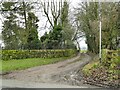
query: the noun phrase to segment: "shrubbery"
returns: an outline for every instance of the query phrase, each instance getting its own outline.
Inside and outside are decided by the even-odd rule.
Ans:
[[[53,58],[66,57],[70,56],[76,53],[76,50],[71,49],[68,49],[64,50],[2,50],[2,60],[5,60],[18,59],[33,58]]]
[[[103,49],[102,52],[102,65],[103,65],[109,68],[111,67],[115,67],[116,65],[120,64],[120,62],[119,58],[120,56],[119,56],[120,50],[111,50]]]
[[[102,61],[100,64],[99,59],[96,58],[94,61],[94,58],[92,62],[91,62],[82,69],[84,76],[85,81],[90,84],[94,84],[96,85],[103,86],[111,88],[112,86],[112,88],[116,88],[120,86],[119,82],[120,76],[119,78],[120,72],[120,50],[113,50],[103,49],[102,52]]]

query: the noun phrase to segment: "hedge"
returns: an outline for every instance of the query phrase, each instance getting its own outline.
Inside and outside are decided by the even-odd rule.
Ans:
[[[66,57],[70,56],[74,54],[76,54],[76,50],[71,49],[68,49],[64,50],[2,50],[2,60],[8,60],[15,59],[19,59],[34,58],[53,58]]]
[[[113,50],[103,49],[102,52],[102,64],[105,66],[109,67],[113,64],[117,64],[116,65],[120,63],[119,56],[120,58],[120,50]]]

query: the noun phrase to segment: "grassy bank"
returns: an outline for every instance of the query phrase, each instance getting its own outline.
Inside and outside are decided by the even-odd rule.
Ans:
[[[83,68],[82,70],[84,75],[84,81],[85,79],[86,83],[93,84],[104,87],[109,87],[109,88],[113,87],[111,88],[116,88],[120,87],[120,82],[119,84],[120,76],[119,78],[120,72],[120,66],[119,68],[120,62],[120,56],[117,56],[116,51],[115,54],[112,50],[113,53],[111,53],[111,50],[109,54],[109,51],[106,55],[103,51],[104,57],[102,57],[102,62],[100,63],[98,58],[94,59],[93,60],[93,61],[88,64],[84,67]],[[110,53],[112,55],[109,55]]]
[[[91,74],[92,69],[99,67],[99,60],[93,60],[93,61],[83,67],[82,72],[83,70],[84,75],[88,76],[92,74],[92,72]]]
[[[2,62],[2,67],[0,67],[0,71],[1,70],[4,72],[9,72],[15,70],[21,70],[26,69],[32,67],[39,66],[43,65],[50,64],[65,60],[71,57],[62,57],[60,58],[53,58],[49,59],[39,58],[32,58],[26,59],[12,60],[4,61],[0,62],[0,65]]]

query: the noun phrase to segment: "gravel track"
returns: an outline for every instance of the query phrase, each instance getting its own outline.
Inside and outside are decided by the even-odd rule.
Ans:
[[[10,73],[2,76],[3,81],[6,80],[14,80],[27,82],[38,83],[36,84],[40,83],[57,84],[64,84],[73,86],[73,85],[77,87],[77,86],[84,87],[90,87],[95,88],[93,87],[97,88],[94,86],[86,85],[82,83],[82,76],[81,76],[82,74],[80,70],[83,66],[90,62],[91,58],[89,55],[85,54],[78,54],[77,56],[67,60],[63,61],[53,64],[46,65],[40,66],[35,67],[24,70],[16,71]],[[79,71],[79,75],[78,73]]]

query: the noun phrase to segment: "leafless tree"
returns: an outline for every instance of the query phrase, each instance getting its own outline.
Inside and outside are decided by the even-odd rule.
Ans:
[[[53,0],[49,0],[48,2],[43,1],[45,2],[41,2],[41,3],[43,10],[44,13],[47,18],[49,23],[50,23],[51,27],[54,28],[57,24],[58,26],[59,19],[61,14],[61,10],[63,5],[62,0],[56,0],[58,1]]]

